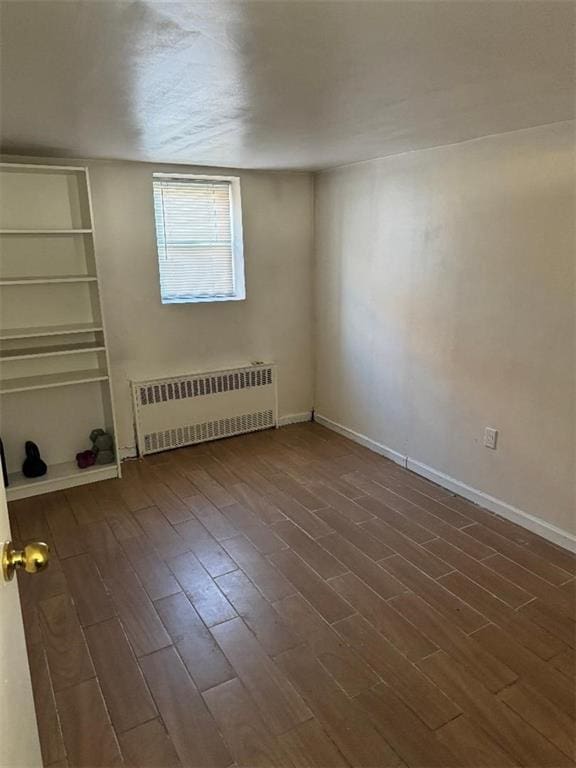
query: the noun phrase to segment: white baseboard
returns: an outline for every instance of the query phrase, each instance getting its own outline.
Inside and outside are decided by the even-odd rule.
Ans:
[[[359,433],[333,421],[315,412],[314,417],[315,421],[324,426],[385,457],[390,459],[401,466],[406,467],[407,457],[402,454]]]
[[[408,458],[407,465],[408,469],[432,481],[498,515],[539,535],[555,544],[576,553],[576,535],[562,529],[529,513],[519,509],[489,494],[472,487],[418,461]]]
[[[533,515],[451,477],[440,471],[423,463],[405,456],[388,447],[374,441],[369,438],[320,415],[315,414],[315,421],[388,458],[433,482],[504,518],[541,536],[549,541],[570,551],[576,552],[576,535],[562,529]]]
[[[312,411],[307,411],[305,412],[285,415],[278,418],[278,427],[284,426],[295,423],[308,422],[312,420]]]

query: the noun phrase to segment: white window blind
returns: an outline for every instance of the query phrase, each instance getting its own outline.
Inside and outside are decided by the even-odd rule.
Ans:
[[[228,180],[158,177],[154,178],[153,184],[161,295],[163,303],[178,303],[200,301],[215,301],[245,297],[238,294],[236,257],[234,245],[232,191],[232,183]]]

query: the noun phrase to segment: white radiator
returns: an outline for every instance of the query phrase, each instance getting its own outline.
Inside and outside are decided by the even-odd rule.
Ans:
[[[277,426],[277,401],[276,368],[274,364],[255,364],[243,367],[144,381],[131,381],[138,449],[141,455],[148,454],[192,444]]]

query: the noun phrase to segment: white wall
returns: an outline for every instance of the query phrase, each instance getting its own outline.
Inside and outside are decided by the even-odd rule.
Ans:
[[[566,531],[576,532],[575,477],[575,337],[574,125],[557,124],[435,149],[396,156],[321,173],[316,182],[316,289],[317,383],[315,405],[317,413]],[[500,429],[499,449],[491,451],[481,445],[486,425]]]
[[[229,172],[241,177],[247,297],[246,301],[174,305],[162,305],[160,301],[152,196],[152,172],[194,172],[198,168],[137,163],[89,162],[103,302],[110,349],[120,448],[134,446],[129,380],[213,369],[253,360],[275,360],[279,366],[279,416],[309,411],[312,407],[311,277],[313,234],[313,176],[303,173]],[[218,174],[220,169],[200,169]]]
[[[278,366],[279,417],[305,414],[313,408],[312,290],[313,223],[313,176],[308,173],[239,171],[224,169],[128,162],[44,159],[6,156],[7,161],[88,166],[90,172],[101,291],[110,352],[119,446],[124,456],[133,451],[135,442],[129,380],[221,368],[254,360],[275,361]],[[246,301],[172,305],[161,305],[155,236],[152,185],[152,173],[157,172],[195,172],[236,175],[241,179],[246,287]]]

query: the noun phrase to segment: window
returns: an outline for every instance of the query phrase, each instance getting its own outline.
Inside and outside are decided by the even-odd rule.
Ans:
[[[240,189],[239,178],[154,174],[153,181],[155,215],[161,298],[163,304],[236,300],[245,299]]]

